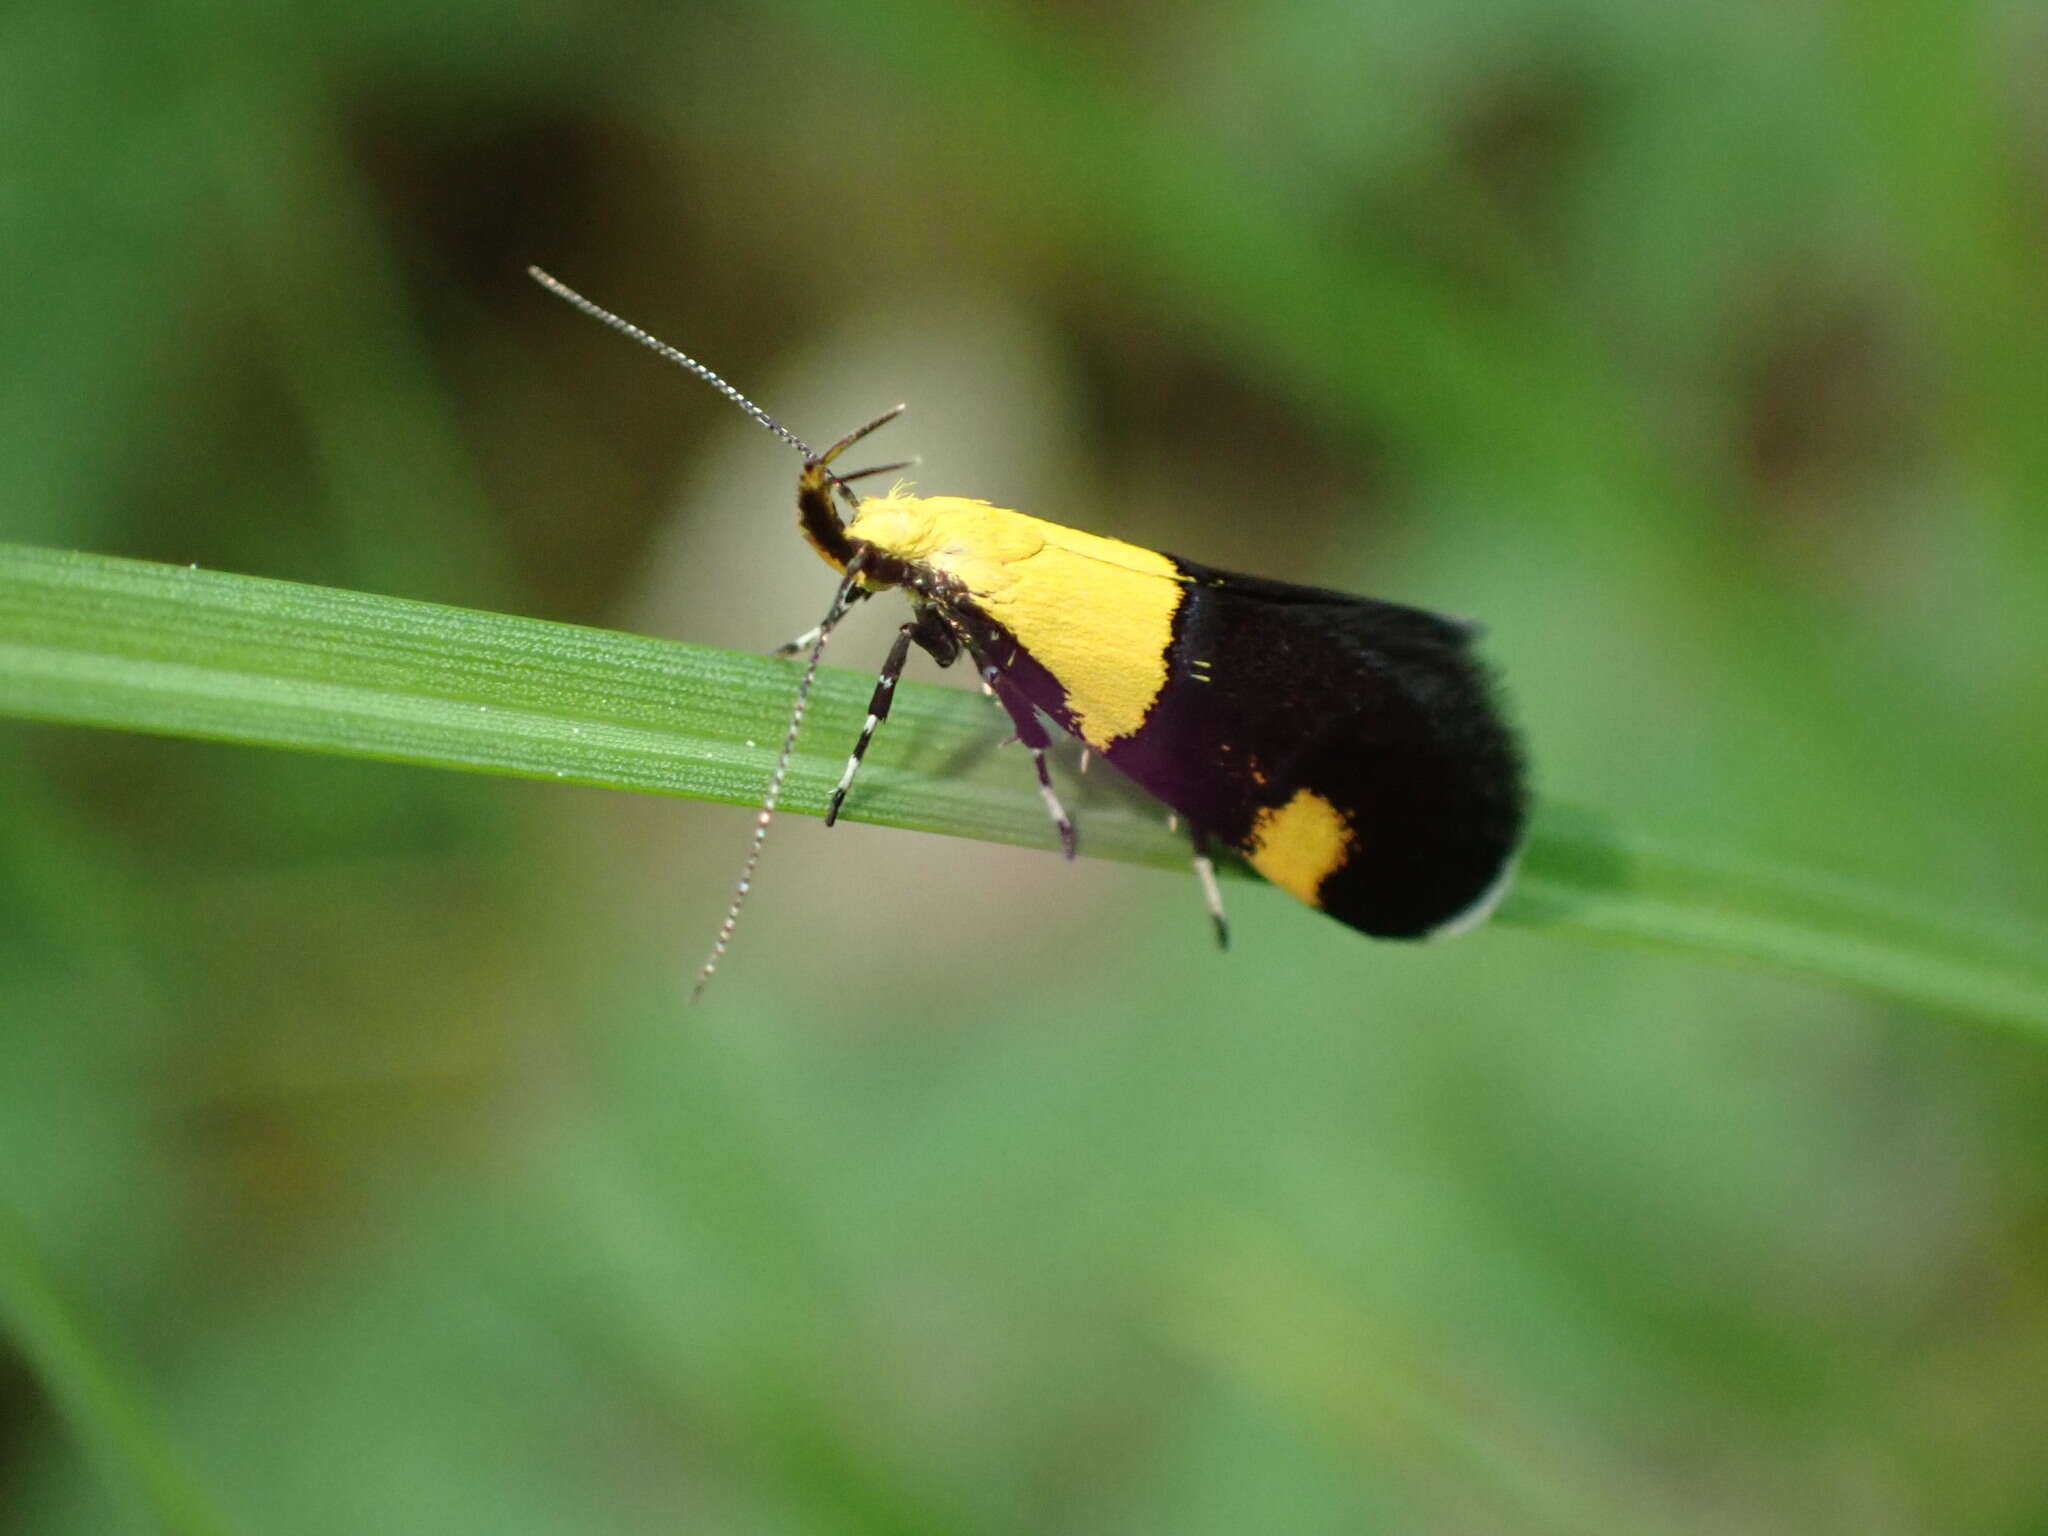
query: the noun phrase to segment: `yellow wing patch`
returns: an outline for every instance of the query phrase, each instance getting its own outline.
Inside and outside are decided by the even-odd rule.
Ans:
[[[1255,820],[1246,853],[1253,866],[1269,880],[1312,906],[1319,905],[1320,886],[1350,857],[1355,835],[1353,828],[1329,800],[1302,788],[1284,806],[1262,809]]]
[[[1174,616],[1182,600],[1184,581],[1171,559],[1162,554],[965,498],[892,495],[864,500],[847,529],[851,537],[868,541],[886,553],[934,568],[958,580],[987,615],[1002,625],[1064,686],[1078,735],[1098,751],[1137,731],[1165,685]]]

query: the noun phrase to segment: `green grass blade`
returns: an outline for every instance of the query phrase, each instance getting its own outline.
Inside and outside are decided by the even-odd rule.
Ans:
[[[743,804],[757,803],[784,730],[797,663],[612,632],[248,577],[0,544],[0,712],[47,720],[309,750]],[[1501,920],[1763,964],[2048,1038],[2048,968],[2039,936],[1911,903],[1799,867],[1774,867],[1615,830],[1583,814],[1554,808],[1540,816],[1517,891]],[[962,690],[904,684],[864,769],[857,818],[907,828],[1047,848],[1053,840],[1030,776],[994,746],[1005,732],[985,700]],[[790,811],[820,813],[866,707],[869,674],[824,671],[783,802]],[[1170,867],[1185,861],[1184,842],[1166,830],[1157,809],[1104,773],[1083,780],[1077,797],[1089,855]]]
[[[89,1454],[109,1472],[115,1485],[129,1488],[160,1529],[175,1536],[223,1536],[234,1528],[177,1444],[165,1433],[141,1389],[130,1379],[117,1354],[101,1347],[45,1268],[29,1235],[4,1202],[0,1202],[0,1328],[32,1369]]]

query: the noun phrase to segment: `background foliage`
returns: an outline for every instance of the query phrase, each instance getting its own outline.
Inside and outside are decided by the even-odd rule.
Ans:
[[[1803,984],[1505,929],[1424,953],[1370,946],[1272,892],[1231,888],[1238,949],[1215,958],[1185,878],[875,829],[784,822],[728,969],[702,1010],[678,1006],[741,849],[744,815],[665,800],[38,725],[5,727],[0,763],[0,1525],[26,1531],[1812,1530],[2013,1531],[2048,1522],[2048,1075],[2038,1046]],[[1483,614],[1553,794],[1714,850],[1889,888],[2038,937],[2048,905],[2048,718],[2038,694],[2048,568],[2041,13],[1985,0],[1676,9],[1615,1],[1079,8],[773,0],[719,11],[367,2],[328,14],[218,0],[110,9],[21,0],[0,17],[1,537],[762,649],[813,622],[830,584],[790,533],[791,456],[703,390],[553,304],[519,274],[535,260],[712,362],[813,438],[904,398],[921,479],[1213,562]],[[835,654],[865,666],[894,618],[870,613]]]

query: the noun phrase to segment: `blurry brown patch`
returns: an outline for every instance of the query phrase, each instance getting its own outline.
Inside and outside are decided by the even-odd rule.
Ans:
[[[1897,462],[1914,437],[1914,414],[1901,386],[1902,360],[1878,310],[1846,299],[1816,301],[1788,279],[1770,306],[1761,337],[1739,363],[1736,453],[1745,477],[1762,490],[1764,502],[1782,516],[1798,516],[1847,498]]]

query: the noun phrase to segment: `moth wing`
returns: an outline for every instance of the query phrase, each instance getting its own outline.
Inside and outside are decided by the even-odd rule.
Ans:
[[[1181,560],[1190,582],[1177,619],[1167,687],[1135,737],[1108,753],[1112,761],[1209,835],[1239,850],[1272,879],[1349,925],[1383,936],[1417,937],[1449,925],[1496,889],[1524,830],[1526,800],[1520,748],[1504,719],[1490,674],[1471,649],[1477,626],[1429,611],[1342,593],[1214,571]]]

